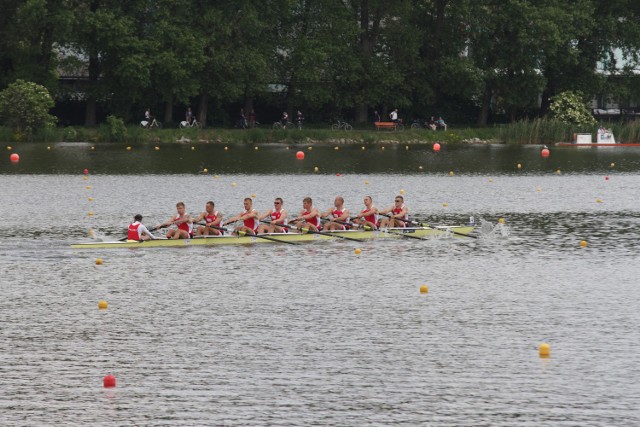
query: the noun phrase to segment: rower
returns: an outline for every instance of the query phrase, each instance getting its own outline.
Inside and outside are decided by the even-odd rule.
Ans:
[[[404,200],[403,196],[399,195],[395,197],[394,205],[384,210],[379,212],[379,214],[389,214],[389,216],[381,219],[380,228],[406,227],[407,223],[409,222],[408,209],[404,204]]]
[[[342,231],[348,229],[349,221],[349,210],[344,207],[344,200],[342,196],[337,196],[334,201],[334,208],[329,208],[326,212],[322,214],[322,217],[330,219],[324,224],[323,229],[325,231],[331,231],[338,230]]]
[[[261,221],[268,217],[270,218],[270,224],[261,224],[258,228],[257,233],[261,234],[268,233],[284,233],[288,232],[287,225],[287,214],[283,207],[283,198],[277,197],[274,201],[274,208],[260,216],[257,220]]]
[[[168,220],[163,223],[158,225],[156,228],[167,227],[165,226],[176,225],[177,229],[170,229],[166,236],[169,239],[188,239],[193,237],[193,226],[191,217],[186,212],[185,204],[181,202],[176,203],[177,215],[173,216]]]
[[[206,224],[203,226],[198,226],[196,232],[196,236],[220,235],[222,234],[220,230],[213,227],[219,227],[223,217],[219,211],[215,211],[215,206],[213,201],[207,201],[205,207],[205,212],[200,213],[198,217],[193,220],[194,223],[204,220]]]
[[[127,241],[136,241],[151,240],[155,239],[155,238],[142,222],[143,216],[137,213],[134,217],[134,222],[130,224],[128,228]]]
[[[244,199],[244,211],[237,215],[229,219],[223,223],[223,226],[232,223],[239,221],[243,221],[243,225],[235,227],[233,234],[238,234],[243,233],[255,235],[257,233],[258,223],[258,212],[252,208],[252,199],[248,197]]]
[[[299,216],[292,220],[292,221],[298,229],[303,228],[303,227],[315,232],[319,232],[320,222],[320,216],[318,211],[313,205],[312,199],[309,197],[305,197],[303,200],[303,209],[300,213]]]
[[[365,227],[369,229],[374,230],[378,229],[378,210],[373,204],[371,196],[365,196],[364,201],[365,208],[355,217],[353,223],[361,227]]]

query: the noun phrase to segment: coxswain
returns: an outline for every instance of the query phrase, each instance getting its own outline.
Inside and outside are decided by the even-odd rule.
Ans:
[[[173,225],[177,225],[177,228],[169,230],[166,236],[169,239],[188,239],[193,237],[193,226],[191,217],[186,212],[185,204],[181,202],[176,203],[177,214],[163,223],[158,225],[155,229]]]
[[[349,218],[349,210],[344,207],[344,198],[340,196],[337,196],[334,201],[334,207],[330,208],[325,212],[322,215],[323,218],[328,218],[323,227],[323,231],[329,231],[338,230],[342,231],[348,229],[350,219]]]
[[[215,227],[219,227],[223,217],[221,212],[215,210],[215,205],[213,201],[207,201],[205,207],[205,212],[200,213],[193,221],[193,223],[197,223],[203,220],[205,221],[205,225],[199,225],[196,230],[196,236],[221,235],[221,231]]]
[[[357,214],[353,222],[358,226],[374,230],[378,229],[378,210],[373,204],[371,196],[365,196],[364,201],[365,208],[361,212]]]
[[[258,220],[258,212],[252,208],[252,199],[248,197],[244,199],[244,211],[237,215],[225,221],[222,225],[225,225],[239,221],[243,221],[242,225],[235,227],[234,234],[246,233],[247,234],[255,235],[257,231],[259,223]]]
[[[129,225],[128,229],[127,240],[130,241],[136,241],[151,240],[156,239],[142,222],[143,217],[139,214],[134,216],[134,222]]]
[[[298,229],[306,228],[311,231],[318,232],[320,227],[320,215],[317,209],[313,205],[312,198],[308,197],[303,198],[303,209],[300,213],[298,217],[294,218],[292,221]]]
[[[261,221],[267,218],[271,218],[269,224],[262,223],[259,227],[257,231],[259,234],[268,233],[284,233],[288,231],[286,226],[288,221],[286,211],[283,207],[283,198],[277,197],[274,201],[274,208],[260,216],[257,220]]]
[[[384,216],[381,220],[380,224],[380,228],[405,227],[409,221],[408,210],[407,206],[404,203],[404,199],[402,195],[395,196],[394,205],[386,209],[379,212],[379,214]]]

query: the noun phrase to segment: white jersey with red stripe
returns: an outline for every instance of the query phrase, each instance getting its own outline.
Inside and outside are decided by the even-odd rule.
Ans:
[[[401,213],[405,208],[405,207],[404,203],[400,208],[395,207],[392,211],[393,215],[397,215]],[[407,226],[407,222],[405,222],[405,221],[409,221],[409,217],[407,212],[405,215],[400,218],[400,219],[405,220],[403,221],[398,221],[401,222],[401,227],[405,227]]]

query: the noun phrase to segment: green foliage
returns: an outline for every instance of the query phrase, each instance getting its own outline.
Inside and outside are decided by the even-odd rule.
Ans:
[[[29,133],[37,129],[47,126],[52,126],[56,123],[56,118],[49,114],[49,110],[54,106],[54,102],[46,88],[35,83],[22,80],[17,80],[0,93],[0,116],[4,119],[5,123],[14,129],[18,133],[25,131]]]
[[[596,121],[584,102],[580,93],[565,91],[551,98],[552,102],[550,109],[551,116],[563,123],[568,124],[573,124],[581,126],[590,125],[595,125]]]
[[[105,129],[104,135],[108,141],[113,141],[117,142],[126,140],[128,135],[127,128],[123,120],[120,118],[111,115],[107,117],[107,123]]]

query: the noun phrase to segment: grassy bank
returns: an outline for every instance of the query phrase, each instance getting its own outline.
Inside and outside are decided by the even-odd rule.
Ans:
[[[106,142],[145,143],[172,143],[178,141],[229,143],[312,143],[316,142],[339,143],[429,143],[438,142],[451,143],[482,142],[520,144],[551,144],[562,141],[571,141],[573,133],[581,132],[595,134],[596,127],[579,127],[545,119],[535,119],[498,126],[479,128],[452,128],[447,131],[434,131],[423,129],[409,129],[402,131],[377,131],[370,128],[353,130],[348,132],[312,127],[301,130],[293,129],[288,130],[256,129],[249,130],[208,128],[204,129],[187,129],[169,128],[148,130],[135,126],[128,126],[124,135],[114,135],[106,124],[96,128],[76,127],[62,127],[41,130],[31,134],[17,133],[5,127],[0,127],[0,142]],[[606,128],[611,128],[618,141],[633,142],[640,142],[640,120],[624,123],[605,124]]]

